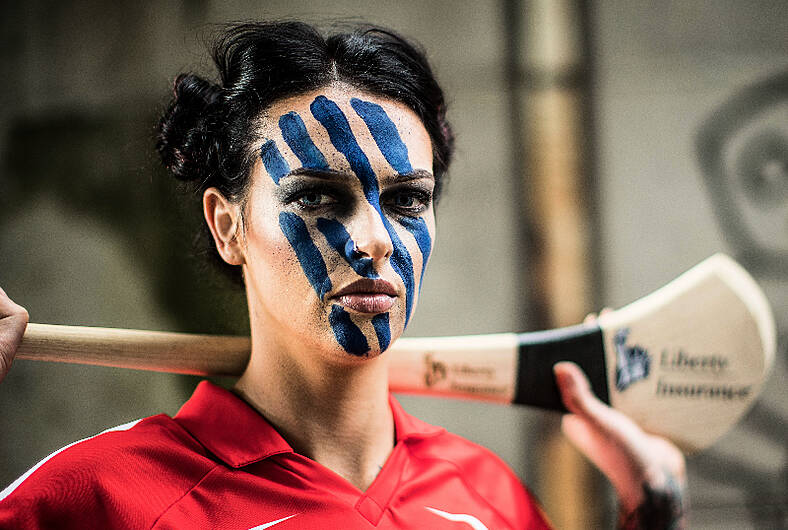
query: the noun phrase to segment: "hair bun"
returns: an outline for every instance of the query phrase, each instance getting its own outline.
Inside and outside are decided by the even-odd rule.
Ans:
[[[219,86],[193,74],[181,74],[174,80],[173,97],[159,122],[156,146],[165,167],[178,179],[184,181],[205,181],[210,177],[211,159],[216,154],[215,143],[211,128],[212,116],[215,112],[215,104],[219,98],[221,90]]]

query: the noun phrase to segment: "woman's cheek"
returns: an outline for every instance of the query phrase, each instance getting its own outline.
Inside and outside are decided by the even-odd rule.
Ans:
[[[420,254],[421,258],[420,263],[421,263],[418,284],[420,290],[423,277],[432,249],[432,237],[430,225],[435,225],[422,217],[415,218],[411,217],[406,217],[400,220],[400,224],[405,228],[409,235],[415,242],[416,249],[411,249],[411,255]]]
[[[290,243],[278,224],[276,215],[269,218],[258,217],[247,221],[245,237],[247,275],[256,285],[251,286],[261,293],[266,292],[269,296],[275,295],[277,291],[290,291],[293,287],[304,283],[304,274],[300,263]]]
[[[281,230],[296,256],[304,274],[320,300],[324,300],[327,293],[331,291],[332,285],[323,255],[312,236],[306,222],[296,213],[283,211],[279,213],[278,223]]]

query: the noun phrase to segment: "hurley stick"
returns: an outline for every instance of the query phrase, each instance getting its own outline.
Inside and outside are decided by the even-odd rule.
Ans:
[[[751,277],[729,257],[718,253],[653,293],[625,307],[600,317],[595,323],[533,333],[510,333],[452,337],[401,338],[385,354],[390,357],[389,380],[392,391],[520,404],[564,410],[551,370],[554,363],[568,359],[585,369],[597,397],[634,418],[644,429],[668,437],[688,452],[706,447],[724,434],[753,403],[772,366],[776,344],[775,322],[766,298]],[[250,338],[87,327],[29,324],[16,358],[109,366],[199,375],[240,375],[248,362]]]

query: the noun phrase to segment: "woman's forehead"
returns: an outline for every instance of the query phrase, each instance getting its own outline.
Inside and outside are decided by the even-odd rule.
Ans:
[[[280,100],[267,109],[261,120],[259,146],[263,147],[269,141],[275,142],[284,157],[295,164],[290,163],[291,169],[300,166],[304,156],[294,148],[294,137],[306,137],[323,156],[330,167],[342,167],[347,165],[345,157],[337,151],[338,133],[348,133],[373,164],[377,158],[385,158],[386,144],[403,143],[410,165],[414,168],[432,172],[432,149],[431,140],[421,121],[412,110],[402,103],[367,93],[343,84],[334,84],[311,92]],[[377,130],[373,123],[390,132],[383,137],[373,135],[370,129]],[[333,122],[334,127],[326,127],[327,121]]]

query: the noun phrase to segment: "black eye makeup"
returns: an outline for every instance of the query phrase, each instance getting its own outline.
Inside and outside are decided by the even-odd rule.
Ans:
[[[300,169],[292,172],[281,180],[275,191],[275,197],[282,207],[306,213],[343,215],[349,213],[358,198],[359,191],[355,185],[355,177],[344,173],[317,171],[309,169]],[[434,179],[414,175],[398,176],[395,180],[384,180],[379,198],[380,207],[394,216],[418,217],[431,207],[433,197]]]
[[[302,208],[315,208],[335,203],[337,201],[330,195],[317,190],[313,191],[306,191],[295,198],[293,202]]]
[[[350,200],[350,192],[344,185],[323,180],[299,179],[293,179],[282,183],[275,191],[278,202],[285,207],[306,211],[320,211],[330,208],[336,208],[342,206],[347,207]]]
[[[385,208],[401,215],[414,216],[420,215],[430,207],[432,202],[432,185],[425,182],[417,181],[411,181],[400,184],[396,184],[386,188],[381,195],[381,205]]]

